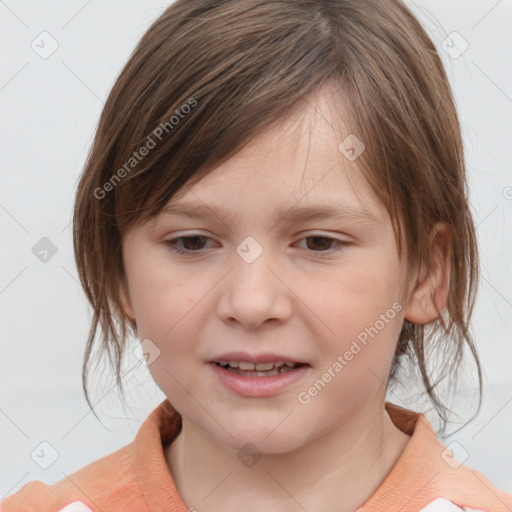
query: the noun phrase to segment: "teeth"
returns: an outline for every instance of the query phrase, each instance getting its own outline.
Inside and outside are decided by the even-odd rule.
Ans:
[[[259,363],[255,365],[255,369],[258,370],[262,370],[264,371],[272,369],[274,367],[274,363],[272,362],[268,362],[270,363]]]
[[[249,370],[268,371],[274,368],[279,368],[284,365],[288,367],[294,367],[296,364],[292,362],[286,362],[280,361],[264,363],[255,363],[240,361],[232,361],[220,360],[219,363],[222,366],[226,366],[228,365],[233,368],[238,368],[241,370]]]
[[[242,361],[238,363],[238,367],[242,370],[254,370],[256,365],[254,363],[246,362],[244,362]]]

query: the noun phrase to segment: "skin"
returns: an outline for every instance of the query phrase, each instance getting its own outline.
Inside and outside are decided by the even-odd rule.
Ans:
[[[342,512],[355,510],[373,494],[397,462],[410,438],[394,425],[384,407],[388,377],[395,348],[404,318],[421,325],[437,318],[431,291],[440,312],[444,309],[449,282],[449,234],[444,225],[438,224],[431,234],[432,271],[421,267],[409,277],[405,260],[399,260],[390,215],[362,177],[357,161],[351,162],[338,151],[338,145],[351,131],[330,116],[333,110],[326,95],[256,137],[237,154],[193,186],[184,188],[171,202],[216,205],[224,215],[196,219],[163,214],[128,231],[122,244],[126,278],[123,305],[127,317],[136,322],[140,340],[151,339],[161,353],[149,366],[153,379],[183,418],[182,431],[164,453],[183,503],[202,511],[262,511],[320,510]],[[286,353],[312,365],[305,377],[274,396],[266,398],[245,398],[222,386],[206,362],[231,350]],[[329,219],[294,222],[272,220],[276,210],[320,203],[364,207],[378,217],[376,223]],[[402,308],[307,405],[297,401],[298,392],[305,391],[342,355],[365,328],[371,326],[397,302]],[[249,235],[263,247],[263,253],[250,265],[236,253],[236,247]],[[255,444],[262,456],[254,466],[245,466],[237,457],[237,451],[248,442]],[[189,250],[190,256],[176,254],[165,241],[190,235],[209,237],[179,243],[178,247]]]

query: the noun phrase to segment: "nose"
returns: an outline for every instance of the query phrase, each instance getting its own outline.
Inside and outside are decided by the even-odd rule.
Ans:
[[[252,262],[237,253],[232,258],[233,267],[224,280],[224,287],[218,305],[218,315],[225,322],[237,322],[249,329],[255,329],[266,323],[286,322],[290,317],[292,312],[292,297],[293,293],[286,282],[286,277],[277,260],[273,258],[269,249],[264,249],[260,255]]]

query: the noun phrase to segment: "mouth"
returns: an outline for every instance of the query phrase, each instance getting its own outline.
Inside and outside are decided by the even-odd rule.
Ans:
[[[240,351],[220,354],[208,363],[217,379],[224,387],[240,396],[250,398],[269,398],[283,392],[311,373],[313,369],[309,363],[295,360],[288,355],[267,352],[256,354],[251,354],[247,352]]]
[[[271,377],[290,372],[310,365],[306,363],[290,362],[281,361],[261,363],[256,363],[241,361],[231,361],[221,360],[219,361],[213,361],[217,366],[231,373],[245,377]]]

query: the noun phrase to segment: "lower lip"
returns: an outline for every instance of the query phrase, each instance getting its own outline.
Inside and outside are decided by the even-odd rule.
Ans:
[[[302,366],[296,369],[273,376],[267,377],[247,377],[233,373],[217,365],[216,363],[210,362],[208,364],[213,370],[221,382],[229,389],[243,396],[250,397],[266,397],[273,396],[287,387],[301,379],[312,368],[307,365]]]

